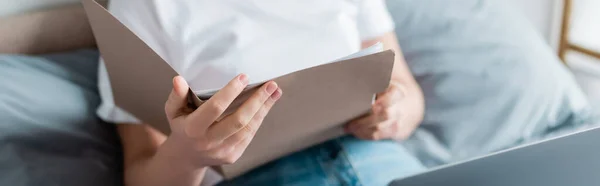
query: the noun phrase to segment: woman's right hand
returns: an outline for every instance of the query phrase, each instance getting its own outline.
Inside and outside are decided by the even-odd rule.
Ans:
[[[266,115],[275,103],[282,96],[282,91],[275,82],[271,81],[266,83],[261,87],[245,102],[234,113],[217,120],[234,100],[244,89],[248,84],[248,79],[246,75],[242,74],[236,77],[207,101],[195,110],[188,108],[187,103],[188,85],[182,77],[178,76],[173,79],[174,87],[165,105],[165,111],[170,123],[172,132],[165,143],[160,147],[158,151],[170,151],[170,155],[179,159],[196,168],[233,163],[240,157],[254,136]]]

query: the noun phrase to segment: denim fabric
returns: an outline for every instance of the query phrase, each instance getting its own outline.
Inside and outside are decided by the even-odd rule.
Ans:
[[[312,185],[346,185],[357,186],[361,185],[370,186],[386,185],[394,179],[414,174],[424,170],[424,168],[416,158],[411,155],[401,146],[397,143],[392,141],[363,141],[350,136],[346,136],[340,138],[331,140],[299,152],[290,155],[262,166],[239,177],[219,183],[220,186],[254,185],[287,186]]]

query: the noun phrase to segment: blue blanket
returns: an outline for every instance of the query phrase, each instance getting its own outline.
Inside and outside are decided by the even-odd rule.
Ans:
[[[100,100],[98,94],[96,84],[98,53],[92,50],[83,50],[70,53],[36,56],[0,55],[0,185],[7,186],[37,185],[56,186],[106,186],[121,185],[121,150],[114,126],[101,121],[96,117],[95,112]]]

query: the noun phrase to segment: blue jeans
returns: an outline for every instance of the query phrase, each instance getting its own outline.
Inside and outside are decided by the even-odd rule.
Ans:
[[[285,186],[310,185],[357,185],[373,186],[386,185],[393,180],[402,177],[417,173],[425,169],[418,160],[406,151],[402,146],[395,142],[391,141],[363,141],[350,136],[346,136],[331,140],[271,162],[236,178],[219,183],[218,185],[223,186],[233,185],[238,186],[267,185],[274,186],[278,185]]]

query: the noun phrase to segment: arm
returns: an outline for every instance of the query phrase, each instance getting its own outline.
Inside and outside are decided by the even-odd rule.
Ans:
[[[195,111],[187,108],[187,95],[189,87],[183,78],[174,78],[174,87],[165,105],[165,111],[170,123],[172,133],[168,137],[145,125],[131,125],[123,124],[118,126],[119,133],[122,141],[124,152],[125,185],[132,186],[174,185],[183,186],[198,186],[203,180],[207,167],[233,163],[239,158],[252,139],[263,120],[271,108],[280,97],[282,93],[275,82],[267,82],[259,89],[245,102],[241,105],[235,113],[226,116],[219,121],[215,121],[247,85],[248,81],[244,74],[234,79]]]
[[[166,135],[146,125],[136,124],[117,124],[118,130],[122,142],[124,157],[124,171],[125,185],[131,186],[172,185],[179,185],[183,186],[190,185],[198,186],[203,179],[206,167],[193,167],[189,166],[189,162],[182,161],[174,152],[166,149],[170,149],[167,144],[163,145],[167,139]],[[160,148],[162,153],[158,154]]]
[[[0,53],[9,53],[34,54],[56,52],[71,50],[81,48],[95,47],[95,41],[90,27],[84,11],[82,5],[74,5],[65,7],[19,15],[8,17],[0,18]]]
[[[402,140],[408,138],[417,127],[423,119],[424,109],[424,101],[423,94],[419,86],[413,77],[406,63],[394,32],[389,32],[381,36],[362,42],[362,48],[368,47],[378,42],[382,43],[385,49],[392,49],[396,54],[394,68],[392,72],[390,87],[384,92],[378,94],[376,102],[373,106],[372,113],[367,115],[352,122],[346,127],[347,131],[354,134],[358,137],[364,139],[376,140],[383,139],[393,139]]]

